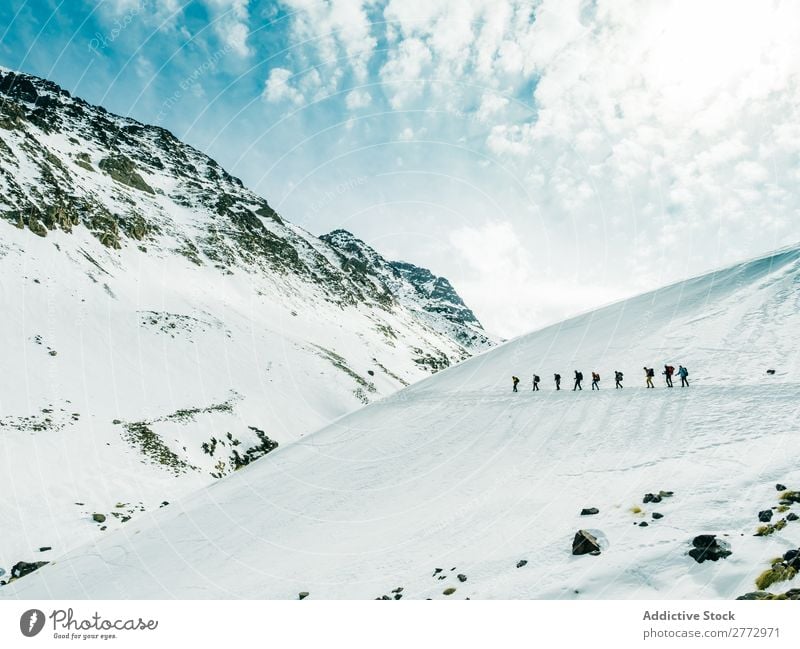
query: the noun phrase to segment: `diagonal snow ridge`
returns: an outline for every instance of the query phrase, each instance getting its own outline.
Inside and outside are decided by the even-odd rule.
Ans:
[[[167,507],[137,520],[95,544],[80,548],[0,590],[0,597],[109,598],[296,598],[304,590],[313,598],[371,598],[389,596],[400,586],[403,598],[540,598],[729,599],[756,590],[754,583],[773,558],[799,545],[800,522],[794,520],[767,537],[756,536],[759,511],[775,507],[775,521],[798,507],[795,503],[780,512],[778,484],[800,490],[800,471],[796,464],[798,402],[796,333],[800,328],[800,248],[791,248],[595,310],[510,341],[348,415]],[[699,534],[714,534],[732,545],[729,558],[698,563],[687,554]],[[572,556],[572,537],[583,528],[599,539],[601,555]],[[664,364],[687,366],[691,387],[667,389],[659,372]],[[571,391],[572,371],[601,374],[601,391]],[[655,390],[644,389],[644,365],[657,369]],[[767,591],[777,594],[798,586],[792,580],[771,585]],[[613,389],[613,369],[625,372],[624,390]],[[542,376],[542,391],[531,392],[530,375]],[[564,376],[561,392],[552,388],[552,373]],[[523,379],[519,393],[511,392],[512,373]],[[581,517],[581,509],[597,507],[599,514]],[[644,502],[646,494],[661,494],[657,502]]]

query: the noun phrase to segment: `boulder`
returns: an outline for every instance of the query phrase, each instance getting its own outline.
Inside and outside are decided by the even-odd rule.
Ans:
[[[693,547],[688,554],[700,564],[707,560],[715,561],[730,556],[732,553],[730,546],[727,542],[717,539],[716,535],[708,534],[696,536],[692,541]]]
[[[20,561],[12,566],[11,573],[11,577],[16,578],[22,577],[36,570],[49,563],[48,561],[28,562]]]
[[[772,518],[773,514],[773,510],[763,510],[758,513],[758,518],[760,522],[769,522]]]
[[[789,521],[794,521],[799,519],[797,518],[800,518],[796,513],[792,512],[791,511],[788,515],[787,513],[786,520]]]
[[[516,565],[517,568],[519,568],[523,567],[528,564],[527,560],[520,560]]]
[[[456,589],[452,587],[446,588],[443,592],[444,595],[447,596],[451,595],[456,592]]]
[[[95,513],[91,516],[93,520],[98,523],[102,523],[106,521],[106,516],[103,514],[99,513]]]
[[[662,496],[656,494],[648,493],[643,496],[643,503],[651,503],[649,502],[656,503],[661,502]]]
[[[594,515],[599,513],[598,509],[594,507],[590,507],[592,508],[585,508],[581,510],[581,516]]]
[[[463,574],[458,574],[457,577],[460,582],[462,582],[462,583],[467,581],[467,576]]]
[[[596,537],[586,530],[579,530],[575,535],[573,540],[572,551],[572,555],[595,554],[600,554],[601,550]]]
[[[639,524],[640,527],[646,527],[650,525],[645,521],[641,521]]]
[[[308,597],[310,592],[304,591],[298,593],[298,599],[301,600],[302,600]]]
[[[787,487],[785,485],[778,483],[775,487],[777,491],[786,491],[787,489]]]
[[[658,512],[653,512],[652,514],[652,518],[657,520],[663,518],[663,514],[662,514]]]

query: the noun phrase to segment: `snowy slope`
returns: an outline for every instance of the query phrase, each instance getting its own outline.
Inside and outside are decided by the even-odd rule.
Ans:
[[[267,452],[347,413],[469,356],[473,350],[449,335],[433,318],[368,271],[353,268],[336,248],[289,223],[208,157],[177,140],[169,132],[114,115],[71,96],[50,82],[0,69],[0,338],[6,343],[0,361],[0,567],[8,571],[16,561],[47,560],[231,472]]]
[[[800,248],[789,250],[608,306],[509,342],[355,412],[164,509],[151,514],[1,589],[5,598],[207,598],[211,597],[294,598],[303,590],[313,598],[375,598],[401,587],[403,598],[444,598],[446,588],[456,588],[451,598],[731,598],[756,590],[754,581],[772,559],[800,545],[800,522],[793,521],[769,537],[755,537],[759,511],[779,506],[776,482],[800,490],[800,469],[797,464],[798,364],[796,333],[800,328]],[[691,388],[644,390],[641,366],[667,363],[689,366]],[[686,554],[694,536],[713,533],[731,544],[731,557],[698,564]],[[602,375],[601,392],[553,391],[549,379],[555,370],[568,377],[573,368]],[[572,556],[572,539],[579,528],[593,531],[603,548],[600,556]],[[534,370],[546,380],[542,392],[510,392],[510,375],[528,377]],[[625,390],[614,390],[608,377],[615,368],[626,373]],[[658,503],[642,503],[645,493],[675,492]],[[797,578],[769,587],[774,594],[798,587]],[[800,509],[795,503],[774,516],[773,522]],[[598,507],[599,515],[580,516],[581,508]]]

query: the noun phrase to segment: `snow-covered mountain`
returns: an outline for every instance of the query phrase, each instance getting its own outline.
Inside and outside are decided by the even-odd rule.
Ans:
[[[320,237],[346,257],[348,264],[376,278],[394,295],[399,297],[405,305],[413,309],[418,316],[436,330],[455,340],[469,350],[482,350],[497,344],[497,340],[486,333],[476,316],[467,306],[446,278],[433,275],[429,270],[406,262],[396,261],[389,262],[368,245],[347,231],[339,229]]]
[[[148,514],[91,546],[80,548],[0,590],[5,598],[203,598],[208,597],[309,598],[731,598],[758,591],[758,597],[800,593],[795,572],[800,543],[797,402],[800,361],[796,337],[800,324],[800,248],[794,248],[623,301],[508,342],[353,413],[166,508]],[[643,366],[659,368],[666,364],[687,366],[691,387],[645,389]],[[599,371],[601,391],[573,392],[568,385],[573,371]],[[573,544],[580,529],[595,538],[600,554],[573,555]],[[536,372],[544,379],[542,392],[531,392],[527,377]],[[612,371],[625,372],[624,390],[613,389]],[[520,393],[511,392],[511,374],[525,378]],[[550,378],[558,371],[566,388],[555,392]]]
[[[375,269],[357,266],[338,248],[289,223],[210,158],[173,137],[168,131],[117,116],[72,96],[49,81],[0,68],[0,336],[6,342],[0,363],[0,455],[5,463],[0,473],[0,568],[25,558],[51,557],[80,542],[95,538],[148,510],[230,473],[272,449],[464,358],[492,343],[475,319],[456,329],[450,312],[433,313],[404,283],[388,284]],[[467,311],[454,291],[447,298]],[[375,253],[376,268],[390,267]]]

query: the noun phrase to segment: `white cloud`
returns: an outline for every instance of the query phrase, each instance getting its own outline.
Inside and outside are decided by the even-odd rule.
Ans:
[[[249,25],[249,0],[203,0],[214,21],[215,32],[231,51],[244,58],[251,54],[251,50],[247,43],[250,30]]]
[[[355,110],[369,106],[372,100],[370,93],[364,90],[353,90],[346,95],[345,102],[348,109]]]
[[[270,73],[265,85],[262,97],[272,103],[277,103],[286,101],[298,105],[302,104],[304,100],[303,94],[289,83],[293,75],[290,70],[283,68],[273,68]]]

